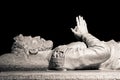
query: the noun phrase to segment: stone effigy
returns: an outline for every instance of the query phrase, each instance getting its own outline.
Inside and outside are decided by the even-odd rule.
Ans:
[[[71,27],[71,29],[74,34],[78,39],[82,39],[82,41],[80,41],[64,45],[61,45],[55,48],[51,57],[49,67],[50,69],[63,70],[68,70],[85,69],[92,69],[109,70],[120,70],[120,43],[114,41],[107,41],[109,42],[102,41],[97,38],[89,33],[87,27],[86,21],[83,19],[84,18],[80,16],[76,18],[77,24],[73,30]]]
[[[50,69],[63,70],[67,70],[86,69],[88,68],[91,69],[110,70],[119,70],[120,68],[120,43],[115,42],[114,40],[112,41],[107,41],[109,42],[102,41],[97,38],[89,33],[87,27],[86,21],[83,19],[84,18],[80,16],[76,18],[77,24],[74,29],[71,28],[72,31],[76,37],[82,39],[82,41],[74,42],[65,45],[61,45],[52,50],[53,44],[54,43],[50,40],[46,40],[42,38],[39,36],[31,37],[33,36],[24,36],[21,34],[15,37],[14,38],[15,42],[13,43],[11,53],[5,54],[0,56],[0,70],[45,70]]]
[[[69,44],[63,45],[61,45],[52,50],[53,46],[53,42],[50,40],[45,40],[45,39],[38,36],[33,37],[31,36],[24,36],[21,34],[15,37],[14,38],[15,42],[13,44],[11,49],[11,53],[7,53],[0,56],[0,72],[1,70],[0,76],[0,80],[14,80],[12,79],[19,80],[27,79],[48,80],[95,80],[111,80],[115,79],[119,80],[120,78],[119,69],[120,71],[120,43],[118,43],[113,40],[107,42],[101,41],[89,33],[88,32],[85,20],[80,16],[76,18],[77,22],[77,26],[73,29],[71,29],[72,31],[78,39],[82,38],[83,41],[73,42]],[[99,70],[91,70],[93,71],[81,70],[82,69],[88,69],[89,67],[89,70],[94,69],[101,69]],[[62,72],[56,71],[54,70],[63,70]],[[68,70],[74,70],[72,71],[66,71]],[[104,71],[99,71],[103,69]],[[106,72],[105,70],[109,70],[107,71]]]
[[[50,57],[52,53],[53,42],[50,40],[44,40],[46,39],[39,37],[41,36],[30,37],[32,36],[24,36],[21,34],[15,37],[14,38],[15,42],[13,43],[11,53],[7,53],[0,56],[0,70],[46,70],[48,67]]]

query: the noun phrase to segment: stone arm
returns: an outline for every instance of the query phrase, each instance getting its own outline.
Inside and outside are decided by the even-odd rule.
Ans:
[[[104,43],[106,42],[103,42],[91,35],[91,34],[88,33],[86,34],[81,35],[80,39],[81,37],[86,44],[87,46],[87,48],[84,44],[83,46],[84,43],[82,42],[77,42],[71,43],[67,45],[63,45],[59,46],[58,47],[54,49],[54,53],[52,55],[49,66],[49,69],[57,69],[61,70],[62,68],[62,70],[67,69],[80,69],[88,67],[97,68],[99,68],[99,65],[104,62],[110,57],[109,50],[108,46]]]
[[[83,17],[80,16],[76,18],[77,24],[77,26],[73,29],[71,29],[75,36],[82,39],[84,43],[85,42],[87,46],[86,50],[85,48],[83,52],[84,53],[79,54],[81,55],[81,60],[85,66],[86,65],[98,64],[102,63],[107,60],[110,56],[110,50],[108,46],[108,45],[105,44],[105,42],[101,41],[89,33],[88,31],[86,22],[83,18]]]
[[[80,69],[82,68],[95,66],[97,67],[102,63],[106,61],[110,56],[110,52],[109,47],[104,43],[106,42],[101,41],[95,37],[93,36],[88,32],[85,20],[84,20],[80,15],[78,19],[77,17],[77,25],[73,30],[71,27],[71,29],[75,36],[82,39],[83,41],[84,42],[79,42],[71,43],[67,45],[63,45],[59,46],[56,48],[55,48],[53,53],[51,59],[49,67],[53,69]],[[86,44],[86,45],[84,44],[85,42]],[[87,44],[87,48],[86,46]]]
[[[105,42],[101,41],[95,37],[88,33],[86,34],[81,35],[82,40],[86,43],[87,47],[88,48],[84,49],[82,54],[80,54],[81,56],[81,64],[82,62],[84,66],[89,66],[92,65],[90,66],[94,65],[98,64],[98,65],[106,61],[110,56],[110,51],[108,45],[105,44]]]

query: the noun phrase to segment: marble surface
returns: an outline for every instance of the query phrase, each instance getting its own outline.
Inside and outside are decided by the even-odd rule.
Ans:
[[[120,80],[120,72],[119,70],[115,71],[111,70],[112,71],[107,71],[91,70],[78,70],[76,71],[12,71],[4,72],[0,72],[0,80],[14,80],[12,79],[17,80],[29,80],[27,79],[34,80]]]

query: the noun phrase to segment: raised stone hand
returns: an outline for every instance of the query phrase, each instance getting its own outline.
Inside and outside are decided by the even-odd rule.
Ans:
[[[81,37],[81,35],[89,33],[88,32],[87,25],[85,19],[84,21],[83,17],[79,16],[77,17],[76,18],[77,26],[75,26],[74,30],[72,27],[71,29],[75,36],[80,37]]]
[[[55,48],[53,53],[51,57],[51,60],[49,66],[50,69],[65,70],[67,69],[63,67],[65,67],[65,65],[70,65],[68,67],[72,69],[73,67],[72,68],[71,64],[67,63],[68,64],[64,63],[67,61],[65,61],[66,59],[65,59],[67,56],[68,60],[67,59],[68,62],[73,59],[75,58],[73,58],[71,59],[71,56],[74,57],[73,55],[74,55],[76,48],[80,47],[77,45],[80,45],[81,49],[83,45],[85,49],[86,47],[86,45],[84,45],[81,43],[72,43],[68,45],[61,45]],[[74,29],[72,28],[71,27],[72,32],[77,36],[75,37],[79,37],[84,34],[88,33],[87,26],[85,20],[84,21],[83,17],[79,16],[80,17],[76,17],[77,25]],[[75,51],[74,49],[75,47]]]

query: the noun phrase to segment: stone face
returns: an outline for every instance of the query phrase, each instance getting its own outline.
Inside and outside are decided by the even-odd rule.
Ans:
[[[24,53],[23,52],[27,54],[36,54],[41,51],[46,51],[52,49],[53,45],[53,42],[50,40],[46,40],[42,38],[39,36],[32,37],[30,36],[24,36],[21,34],[15,37],[14,38],[15,42],[13,44],[12,49],[12,53],[22,53],[20,52]]]
[[[52,52],[53,42],[49,40],[46,40],[42,38],[40,38],[40,36],[33,37],[29,36],[23,36],[21,33],[20,35],[15,37],[14,39],[15,41],[12,46],[12,50],[11,53],[7,53],[0,56],[0,70],[46,70],[48,68],[49,62]]]

